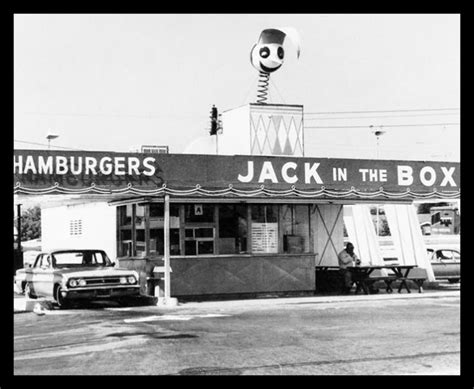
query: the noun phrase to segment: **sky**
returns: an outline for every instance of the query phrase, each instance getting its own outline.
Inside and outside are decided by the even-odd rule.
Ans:
[[[194,141],[209,136],[209,115],[213,103],[222,112],[256,101],[258,73],[250,64],[250,51],[264,28],[294,27],[301,37],[301,55],[298,60],[291,43],[285,42],[285,64],[271,76],[269,102],[283,104],[300,104],[304,106],[305,140],[305,155],[315,157],[369,158],[460,161],[460,15],[452,14],[108,14],[15,14],[14,19],[14,148],[47,149],[46,135],[50,131],[60,136],[51,141],[51,148],[126,152],[141,145],[168,145],[171,153],[182,153]],[[385,131],[378,141],[373,133],[374,127]]]

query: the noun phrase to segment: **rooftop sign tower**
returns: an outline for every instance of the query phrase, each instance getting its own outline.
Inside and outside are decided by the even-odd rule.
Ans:
[[[270,74],[281,68],[284,62],[285,56],[284,41],[288,37],[296,48],[297,59],[301,53],[299,33],[292,27],[284,28],[269,28],[262,31],[258,40],[253,46],[250,53],[250,60],[253,67],[259,71],[259,81],[257,93],[257,102],[222,112],[223,133],[219,138],[219,154],[271,155],[304,156],[303,106],[294,104],[275,104],[267,103],[268,89]]]

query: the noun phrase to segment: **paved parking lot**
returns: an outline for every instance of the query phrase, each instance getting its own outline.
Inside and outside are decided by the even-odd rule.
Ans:
[[[151,305],[120,307],[114,304],[97,303],[66,310],[53,309],[42,316],[31,312],[14,315],[14,374],[81,374],[223,375],[227,374],[238,375],[380,375],[443,374],[458,375],[460,371],[460,319],[459,290],[437,290],[424,293],[383,295],[327,296],[185,303],[173,308],[156,307]]]

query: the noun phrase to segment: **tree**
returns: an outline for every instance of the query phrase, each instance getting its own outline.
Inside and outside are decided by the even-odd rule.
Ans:
[[[33,208],[29,208],[22,212],[21,227],[21,240],[25,241],[33,239],[37,239],[41,237],[41,208],[38,206],[34,206]]]

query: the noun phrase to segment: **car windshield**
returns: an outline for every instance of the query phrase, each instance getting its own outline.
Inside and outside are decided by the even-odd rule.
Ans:
[[[100,266],[111,266],[112,264],[110,260],[104,252],[100,251],[76,251],[72,252],[62,252],[54,253],[53,255],[55,267],[69,267]]]

